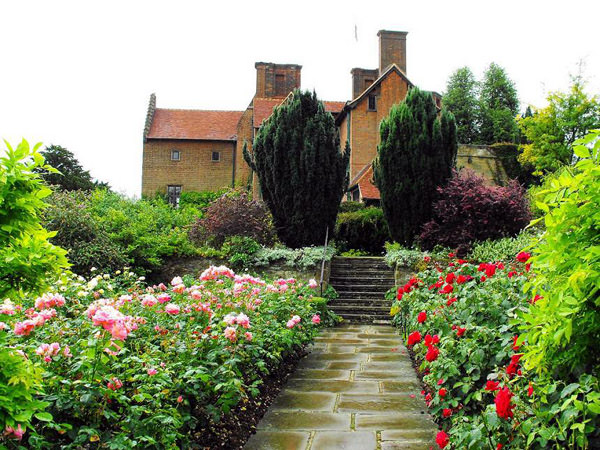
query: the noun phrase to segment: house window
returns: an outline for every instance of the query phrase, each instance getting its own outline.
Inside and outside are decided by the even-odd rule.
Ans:
[[[376,97],[375,95],[369,95],[368,100],[368,110],[371,111],[375,111],[377,110],[377,106]]]
[[[360,193],[359,188],[356,188],[356,189],[352,191],[352,201],[359,202],[360,200]]]
[[[220,161],[220,152],[216,151],[213,151],[211,160],[214,162],[216,162]]]
[[[275,77],[275,95],[278,96],[284,96],[286,95],[285,82],[285,75],[281,74],[276,74]]]
[[[171,150],[171,160],[174,161],[180,161],[180,151],[178,150]]]
[[[176,207],[178,207],[181,194],[181,185],[168,185],[167,190],[167,197],[168,203]]]

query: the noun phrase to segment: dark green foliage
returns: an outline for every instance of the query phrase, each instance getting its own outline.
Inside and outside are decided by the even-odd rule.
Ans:
[[[228,192],[226,188],[225,190],[215,191],[204,191],[200,192],[190,191],[185,191],[181,193],[179,205],[181,207],[188,206],[192,206],[203,212],[204,212],[209,205],[224,194]]]
[[[480,133],[479,142],[485,144],[492,144],[498,142],[517,142],[519,138],[519,131],[515,120],[519,107],[519,102],[516,89],[513,81],[509,79],[504,69],[492,62],[484,74],[484,78],[481,84],[480,101]]]
[[[62,146],[56,145],[50,145],[44,149],[41,153],[46,160],[47,164],[57,169],[60,173],[41,171],[43,180],[50,185],[58,186],[62,190],[81,190],[90,191],[98,187],[109,188],[108,184],[103,182],[93,181],[89,171],[83,169],[83,168],[72,152]]]
[[[373,255],[381,255],[384,250],[385,242],[391,239],[388,227],[381,208],[369,207],[352,212],[343,212],[338,215],[335,232],[335,239],[342,251],[355,250],[362,250]]]
[[[415,87],[411,89],[404,102],[393,106],[388,117],[382,121],[380,127],[381,143],[378,147],[378,155],[374,163],[374,180],[381,193],[381,204],[393,239],[405,245],[410,245],[423,224],[431,218],[431,210],[438,186],[443,185],[450,176],[455,163],[457,148],[456,127],[453,115],[443,109],[439,119],[431,93],[422,91]]]
[[[349,160],[349,148],[341,151],[338,131],[331,114],[326,111],[314,92],[303,92],[296,90],[286,102],[275,110],[269,120],[263,123],[255,138],[252,155],[246,150],[244,154],[245,159],[258,176],[263,197],[271,212],[279,238],[288,246],[293,248],[324,243],[327,226],[333,231],[340,202],[348,183],[347,171]]]
[[[457,139],[459,143],[466,144],[472,144],[478,142],[479,134],[477,121],[479,116],[478,83],[469,67],[463,67],[456,70],[449,79],[447,85],[446,92],[443,98],[444,106],[454,115],[457,129]]]

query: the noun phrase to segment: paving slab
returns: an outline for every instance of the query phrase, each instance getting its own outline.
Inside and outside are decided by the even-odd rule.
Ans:
[[[259,430],[249,439],[244,448],[246,450],[305,450],[307,446],[310,436],[310,432],[292,432],[270,431],[265,431]]]
[[[340,449],[347,450],[376,450],[377,446],[377,438],[375,432],[354,432],[316,432],[312,444],[311,449],[316,450],[321,449],[325,450],[326,449],[336,450]]]
[[[436,426],[430,417],[426,414],[406,413],[408,414],[356,414],[355,421],[355,426],[356,430],[377,430],[382,431],[386,430],[421,429],[429,429]]]
[[[340,393],[344,392],[363,393],[379,393],[379,383],[375,381],[359,381],[337,380],[316,380],[294,379],[290,379],[287,384],[285,389],[303,392],[327,392]]]
[[[344,393],[340,395],[340,399],[337,405],[337,411],[344,412],[358,412],[360,413],[369,412],[384,413],[382,412],[396,413],[399,411],[421,411],[423,404],[422,399],[416,396],[412,396],[407,393],[381,394],[366,394]]]
[[[333,393],[313,392],[297,392],[289,390],[286,390],[279,395],[273,402],[271,406],[272,410],[289,410],[320,411],[332,411],[334,407],[337,398],[337,394]]]
[[[257,429],[278,430],[351,430],[351,415],[347,414],[328,412],[283,411],[279,410],[269,410],[260,422]]]
[[[298,378],[303,379],[316,379],[339,380],[348,380],[350,376],[349,370],[339,370],[317,369],[298,369],[292,374],[291,378],[294,379]]]

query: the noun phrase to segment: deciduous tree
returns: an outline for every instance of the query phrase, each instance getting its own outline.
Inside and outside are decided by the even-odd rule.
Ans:
[[[447,84],[446,92],[443,98],[444,106],[454,115],[457,129],[457,139],[459,143],[468,144],[472,144],[477,142],[479,133],[478,128],[479,107],[478,94],[478,83],[469,67],[463,67],[456,70],[450,77]]]

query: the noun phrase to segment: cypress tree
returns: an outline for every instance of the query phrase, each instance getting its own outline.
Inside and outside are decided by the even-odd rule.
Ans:
[[[455,162],[457,150],[457,143],[455,119],[452,114],[443,109],[439,115],[431,94],[414,87],[409,92],[405,100],[401,103],[393,106],[388,117],[382,120],[380,127],[380,143],[374,163],[374,182],[380,191],[382,207],[393,239],[405,245],[411,245],[422,226],[431,218],[432,206],[438,186],[445,184],[451,175]]]
[[[255,137],[252,155],[244,147],[244,159],[257,174],[263,198],[270,210],[280,240],[292,249],[310,245],[322,245],[327,227],[333,231],[340,202],[348,184],[347,172],[350,152],[349,147],[341,152],[339,134],[332,115],[327,112],[315,93],[295,91],[290,98],[275,110],[269,119],[262,124]]]

